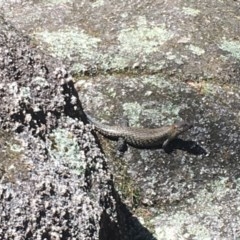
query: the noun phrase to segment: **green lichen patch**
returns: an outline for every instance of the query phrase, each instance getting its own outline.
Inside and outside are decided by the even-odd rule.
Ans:
[[[183,106],[175,104],[170,101],[164,101],[163,103],[156,108],[152,107],[153,108],[147,108],[146,104],[143,104],[144,112],[143,110],[142,114],[144,117],[145,118],[149,118],[150,115],[152,119],[157,119],[157,122],[161,123],[162,125],[167,124],[172,124],[175,120],[179,120],[179,113],[182,107]],[[168,117],[169,116],[171,117]]]
[[[234,57],[238,59],[240,59],[240,41],[229,41],[225,39],[226,40],[223,40],[219,46],[220,48],[221,49],[228,52]]]
[[[144,26],[139,26],[136,28],[131,28],[123,29],[118,36],[118,39],[121,45],[121,52],[128,53],[135,56],[143,53],[148,54],[150,54],[154,52],[159,51],[159,47],[169,40],[175,35],[163,25],[162,26],[158,26],[150,27],[143,25]]]
[[[141,116],[145,119],[149,119],[149,115],[152,120],[152,122],[159,122],[162,124],[171,124],[180,117],[178,117],[181,107],[178,106],[169,101],[164,101],[163,103],[156,108],[155,104],[154,102],[150,103],[143,103],[141,106],[139,103],[135,102],[128,102],[123,104],[124,115],[129,117],[128,118],[130,127],[131,126],[139,127],[141,126],[140,121]],[[171,118],[167,118],[170,114]],[[154,106],[150,107],[151,103]]]
[[[129,124],[132,126],[138,126],[139,124],[140,113],[142,112],[142,107],[139,103],[135,102],[127,102],[129,103],[124,103],[123,106],[124,113],[127,117],[128,115],[129,120]]]
[[[171,217],[171,221],[168,222],[168,224],[160,224],[160,222],[163,223],[160,220],[158,225],[157,225],[155,229],[155,234],[158,240],[173,239],[171,240],[182,239],[211,239],[211,236],[207,228],[203,226],[195,219],[191,216],[183,212],[179,212]],[[191,221],[192,224],[188,226],[185,222]]]
[[[126,71],[126,66],[130,65],[129,64],[129,60],[130,62],[132,58],[131,55],[125,56],[117,55],[113,57],[108,58],[110,57],[107,55],[103,55],[102,58],[103,64],[102,62],[103,69],[107,69],[109,71],[114,71],[116,73],[125,73]]]
[[[48,150],[51,157],[55,159],[64,159],[68,162],[65,163],[71,168],[74,173],[78,174],[82,174],[84,170],[84,163],[83,159],[85,155],[83,151],[81,151],[81,150],[77,141],[77,140],[72,133],[64,129],[55,129],[51,134],[49,138],[51,142],[50,147]]]
[[[42,42],[46,43],[48,46],[48,48],[52,54],[54,56],[62,58],[69,58],[73,55],[79,55],[81,59],[88,60],[95,59],[97,55],[97,48],[98,44],[101,40],[98,38],[89,35],[82,30],[72,29],[62,29],[64,30],[49,32],[50,31],[35,32],[34,37]]]
[[[199,191],[194,198],[185,199],[187,203],[183,212],[182,210],[176,211],[167,211],[154,218],[149,222],[155,226],[155,234],[158,240],[167,239],[212,239],[212,236],[218,236],[218,231],[214,232],[214,228],[210,227],[216,224],[216,219],[218,219],[218,227],[223,226],[229,221],[231,221],[233,227],[238,221],[237,215],[232,216],[230,209],[235,209],[236,212],[239,212],[238,204],[235,200],[239,198],[239,181],[238,179],[232,182],[229,178],[219,178],[219,180],[208,182],[205,188]],[[231,231],[231,229],[226,229],[226,231]],[[201,220],[205,218],[205,222]]]

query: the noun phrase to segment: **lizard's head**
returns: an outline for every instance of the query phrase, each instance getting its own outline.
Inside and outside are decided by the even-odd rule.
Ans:
[[[193,125],[187,122],[183,121],[178,121],[180,122],[176,122],[174,125],[174,127],[176,134],[177,135],[178,135],[184,132],[193,127]]]
[[[177,122],[175,123],[171,126],[171,130],[168,136],[166,141],[163,144],[163,148],[165,148],[168,144],[169,142],[177,137],[182,133],[186,131],[192,127],[193,125],[188,123],[184,121],[180,121],[182,122]]]

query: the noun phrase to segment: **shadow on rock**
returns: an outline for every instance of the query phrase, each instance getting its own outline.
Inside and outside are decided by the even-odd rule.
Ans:
[[[168,153],[170,153],[177,149],[187,152],[194,155],[203,155],[207,154],[206,150],[204,149],[194,141],[187,141],[177,138],[178,139],[174,139],[169,145],[165,151]]]
[[[109,214],[105,211],[102,213],[101,217],[100,224],[102,227],[99,234],[99,239],[110,240],[115,239],[119,239],[119,233],[115,230],[119,228],[118,224],[120,224],[122,230],[125,232],[124,239],[129,240],[156,240],[156,238],[150,233],[148,229],[143,226],[139,221],[137,217],[133,216],[133,215],[125,204],[121,202],[121,200],[117,192],[116,192],[113,187],[113,195],[115,199],[116,199],[118,203],[116,211],[117,211],[118,215],[118,220],[119,221],[114,224],[112,220],[109,218]],[[105,204],[104,208],[109,208]]]

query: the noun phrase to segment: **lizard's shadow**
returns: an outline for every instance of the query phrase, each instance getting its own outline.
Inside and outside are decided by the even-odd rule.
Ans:
[[[203,155],[207,154],[207,151],[194,141],[189,140],[187,141],[179,138],[175,138],[177,139],[172,140],[169,144],[165,150],[165,152],[170,153],[174,151],[174,149],[179,149],[183,151],[185,151],[191,154],[196,155]]]
[[[173,152],[174,150],[178,149],[182,150],[194,155],[203,155],[207,153],[205,149],[203,148],[198,144],[194,141],[192,141],[188,140],[188,141],[178,138],[172,140],[164,150],[165,152],[169,154]],[[162,149],[162,147],[160,144],[159,146],[145,147],[140,147],[132,146],[139,149]]]

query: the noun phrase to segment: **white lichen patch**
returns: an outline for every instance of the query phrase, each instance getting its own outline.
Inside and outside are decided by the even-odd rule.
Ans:
[[[19,90],[19,87],[17,82],[13,82],[8,84],[9,92],[11,94],[15,96],[16,96]]]
[[[171,60],[169,61],[174,61],[176,63],[180,65],[184,63],[183,62],[182,56],[177,56],[179,55],[172,54],[172,52],[168,52],[167,54],[166,52],[166,59]]]
[[[146,54],[150,54],[159,50],[161,46],[162,45],[173,37],[175,35],[170,30],[166,29],[164,25],[160,26],[156,26],[150,27],[143,25],[135,28],[131,28],[123,29],[118,36],[118,39],[121,45],[120,50],[123,53],[127,53],[133,55]]]
[[[92,3],[92,7],[100,7],[104,5],[104,0],[96,0],[96,1]]]
[[[23,150],[24,152],[24,147],[23,146],[19,144],[14,144],[14,142],[11,146],[10,144],[10,151],[21,153]]]
[[[200,12],[200,10],[192,8],[187,7],[183,7],[182,10],[186,15],[195,16],[197,16]]]
[[[73,2],[73,0],[47,0],[46,3],[55,4],[61,4]]]
[[[31,98],[31,91],[29,87],[21,87],[19,93],[19,97],[20,95],[23,99],[30,98]]]
[[[38,76],[32,79],[32,83],[34,83],[42,87],[43,88],[49,86],[49,83],[45,78]]]
[[[230,53],[231,53],[232,56],[238,59],[240,59],[240,41],[228,41],[225,39],[224,39],[219,46],[219,48]]]
[[[47,43],[50,50],[54,56],[62,58],[71,58],[71,55],[79,55],[81,59],[86,60],[92,59],[96,59],[98,55],[97,50],[98,44],[101,40],[99,38],[93,37],[87,34],[83,30],[71,29],[65,29],[67,30],[55,31],[51,32],[47,31],[37,32],[34,33],[34,37],[43,42]]]
[[[205,53],[205,50],[197,46],[190,44],[187,48],[194,54],[199,56]]]

